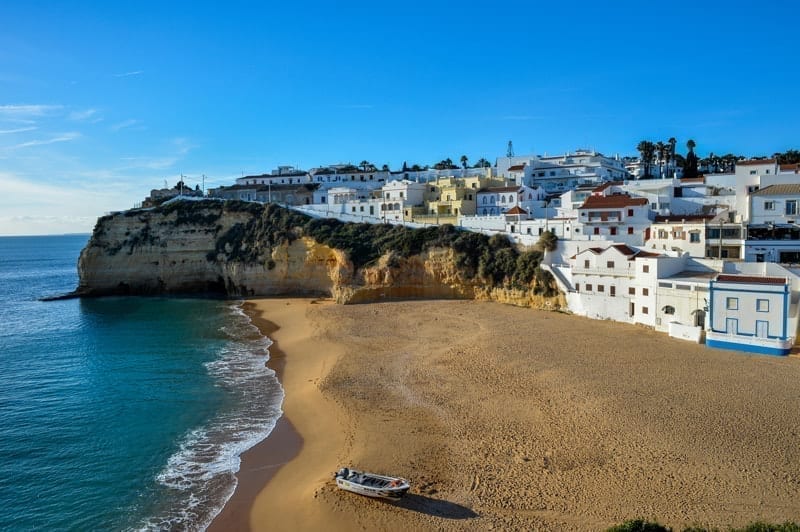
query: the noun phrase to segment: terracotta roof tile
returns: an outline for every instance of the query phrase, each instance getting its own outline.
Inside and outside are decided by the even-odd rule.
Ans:
[[[777,160],[773,158],[771,159],[763,159],[747,160],[737,161],[735,164],[738,166],[749,166],[756,165],[775,164]]]
[[[755,276],[723,274],[719,274],[716,278],[717,282],[741,283],[752,284],[760,284],[783,285],[786,283],[786,279],[777,277]]]
[[[514,206],[514,207],[508,210],[505,214],[528,214],[528,211],[527,211],[523,209],[518,206]]]
[[[648,199],[644,198],[633,197],[625,195],[599,196],[593,196],[588,197],[583,205],[578,209],[599,208],[608,208],[632,206],[641,206],[648,205],[649,203]]]
[[[508,171],[523,171],[526,165],[524,164],[519,165],[509,166]]]
[[[762,196],[785,195],[800,195],[800,184],[778,184],[774,185],[770,185],[751,193],[751,196]]]

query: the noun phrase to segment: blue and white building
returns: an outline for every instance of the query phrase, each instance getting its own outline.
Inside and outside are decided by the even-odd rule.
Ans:
[[[760,275],[752,275],[745,273],[720,273],[709,285],[708,328],[706,332],[706,344],[711,347],[774,355],[786,355],[790,353],[795,343],[798,325],[797,278],[792,272],[777,265],[770,265],[770,271]]]

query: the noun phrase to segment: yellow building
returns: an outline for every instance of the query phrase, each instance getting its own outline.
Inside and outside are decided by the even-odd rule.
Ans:
[[[448,223],[457,225],[459,215],[472,215],[476,214],[477,191],[483,187],[501,186],[505,183],[504,179],[484,177],[470,177],[464,178],[448,177],[440,178],[434,181],[429,182],[424,197],[424,206],[418,207],[406,207],[404,214],[406,219],[419,223],[443,224]]]

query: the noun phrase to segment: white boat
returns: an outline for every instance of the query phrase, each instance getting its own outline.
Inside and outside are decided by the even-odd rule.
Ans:
[[[410,486],[409,482],[402,478],[379,475],[346,468],[342,468],[334,474],[338,488],[366,496],[380,498],[399,499],[409,490]]]

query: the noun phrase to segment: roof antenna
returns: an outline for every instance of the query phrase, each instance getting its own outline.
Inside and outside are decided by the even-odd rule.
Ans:
[[[508,142],[507,153],[507,157],[512,158],[510,157],[514,157],[514,153],[512,141],[510,139]]]

